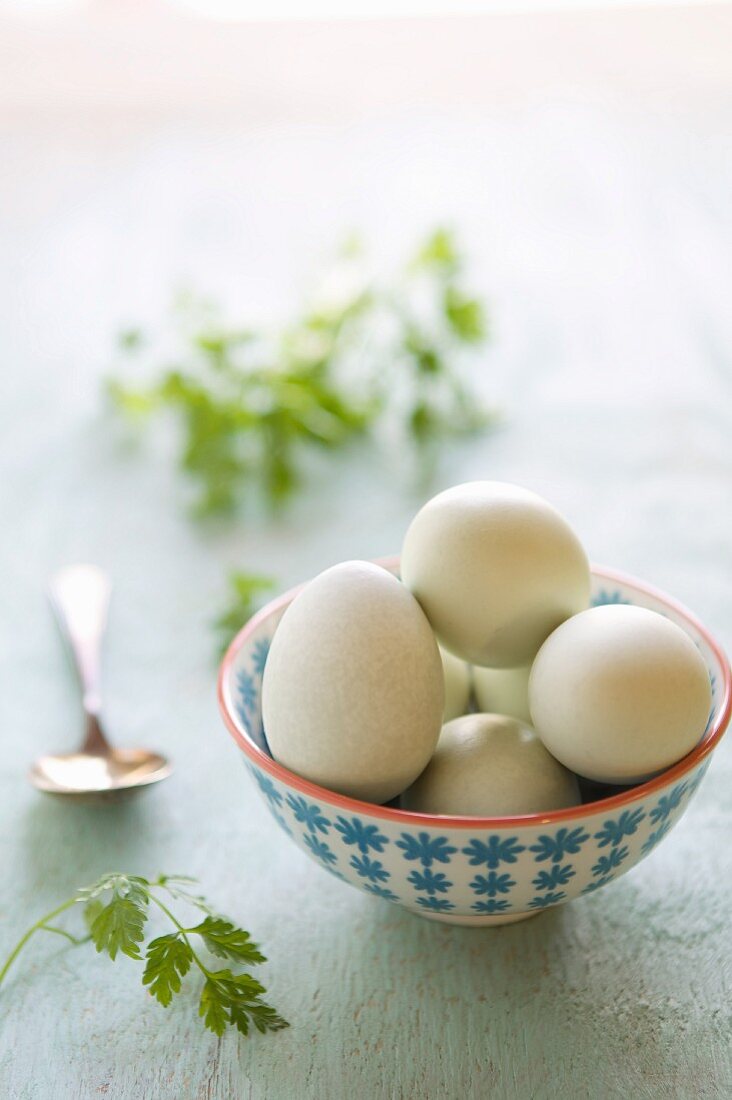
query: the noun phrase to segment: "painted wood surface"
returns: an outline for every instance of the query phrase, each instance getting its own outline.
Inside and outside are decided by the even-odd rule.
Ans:
[[[320,84],[305,122],[277,91],[277,63],[258,125],[217,114],[177,117],[158,88],[158,111],[88,107],[80,93],[55,114],[40,92],[1,114],[7,157],[2,180],[0,578],[0,737],[0,948],[75,887],[110,869],[196,873],[210,897],[249,927],[270,958],[263,971],[273,1001],[292,1023],[290,1032],[248,1040],[204,1034],[187,998],[165,1012],[144,993],[134,963],[109,961],[50,939],[34,943],[0,993],[0,1097],[17,1100],[289,1100],[293,1098],[541,1098],[726,1098],[732,1095],[732,864],[732,743],[724,743],[683,822],[647,861],[607,890],[513,927],[481,932],[429,923],[366,898],[325,875],[276,832],[215,712],[212,621],[230,565],[267,568],[287,586],[342,558],[394,552],[418,499],[387,457],[314,468],[311,492],[281,519],[206,530],[190,525],[163,434],[153,446],[126,444],[100,405],[99,384],[110,365],[110,336],[123,322],[159,322],[172,283],[190,274],[241,312],[286,307],[315,256],[344,227],[360,225],[388,256],[441,217],[455,220],[476,261],[472,274],[491,299],[496,340],[479,368],[479,384],[504,415],[499,431],[445,457],[435,487],[482,475],[519,481],[549,496],[573,520],[593,558],[644,576],[686,601],[732,649],[732,222],[730,218],[732,78],[717,62],[732,23],[722,11],[559,19],[548,45],[563,62],[547,85],[521,54],[527,82],[508,94],[488,64],[480,95],[459,109],[458,54],[436,75],[436,95],[419,104],[391,72],[388,102],[363,103],[320,126]],[[43,581],[54,566],[81,558],[104,564],[117,581],[105,664],[109,729],[119,743],[150,743],[175,757],[176,776],[138,801],[107,808],[67,805],[32,792],[23,775],[34,754],[73,745],[80,728],[73,683],[43,598]],[[504,18],[445,35],[477,81],[475,40],[490,59],[508,34]],[[396,49],[387,24],[366,38]]]

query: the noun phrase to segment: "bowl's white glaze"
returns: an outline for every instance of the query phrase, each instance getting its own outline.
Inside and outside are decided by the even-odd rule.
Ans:
[[[640,581],[597,566],[593,571],[593,604],[627,602],[659,611],[681,626],[697,645],[709,669],[713,702],[706,731],[694,750],[674,766],[642,785],[566,810],[512,818],[477,818],[425,815],[356,801],[312,784],[277,764],[269,755],[262,726],[260,702],[261,679],[271,638],[295,591],[270,603],[243,628],[226,653],[219,675],[219,700],[225,723],[246,758],[247,767],[276,822],[299,847],[331,874],[366,892],[421,915],[453,923],[483,925],[513,922],[595,890],[613,881],[651,852],[681,817],[699,785],[729,721],[732,698],[729,664],[721,648],[697,619],[674,600]],[[381,563],[396,573],[398,564],[392,559]]]

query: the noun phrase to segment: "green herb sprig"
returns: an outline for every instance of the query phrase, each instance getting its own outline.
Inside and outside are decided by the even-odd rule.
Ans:
[[[225,608],[214,621],[213,626],[218,639],[218,656],[222,656],[236,633],[251,617],[258,608],[261,596],[275,587],[276,580],[272,577],[235,570],[229,577],[229,599]]]
[[[486,310],[478,298],[464,289],[463,260],[452,233],[440,228],[431,234],[390,281],[370,274],[362,249],[353,240],[341,253],[307,308],[291,323],[274,332],[224,324],[212,305],[188,298],[182,307],[172,362],[152,383],[139,389],[116,377],[107,386],[114,405],[130,416],[143,419],[166,410],[178,424],[181,438],[180,466],[198,488],[194,512],[200,516],[232,513],[253,489],[271,506],[281,505],[304,483],[309,452],[340,449],[381,425],[387,435],[412,442],[420,467],[430,467],[440,440],[480,429],[491,419],[463,377],[460,361],[464,352],[476,350],[487,338]],[[121,334],[118,346],[127,356],[151,354],[149,341],[136,329]]]
[[[204,976],[199,1001],[199,1014],[205,1027],[220,1037],[230,1025],[246,1036],[252,1027],[261,1033],[280,1030],[290,1025],[262,998],[267,989],[247,972],[237,971],[205,961],[195,943],[202,944],[209,956],[251,966],[267,961],[249,934],[224,917],[215,914],[202,896],[190,892],[188,888],[195,880],[185,876],[160,876],[152,881],[139,876],[109,873],[90,886],[78,890],[75,895],[36,922],[22,937],[8,956],[0,972],[0,984],[17,956],[36,932],[43,931],[61,935],[74,944],[92,941],[98,953],[105,952],[113,961],[120,954],[145,963],[142,982],[161,1005],[167,1007],[182,988],[182,982],[193,966]],[[87,937],[78,937],[51,922],[76,905],[81,905],[88,932]],[[146,926],[152,905],[175,927],[173,931],[150,940],[143,950]],[[171,898],[204,913],[203,919],[192,925],[183,925],[168,907]]]

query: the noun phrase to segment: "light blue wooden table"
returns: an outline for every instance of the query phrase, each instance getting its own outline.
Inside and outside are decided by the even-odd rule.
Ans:
[[[310,492],[281,520],[202,530],[187,522],[166,435],[140,450],[125,446],[100,406],[99,381],[110,365],[110,336],[123,322],[159,320],[172,283],[190,274],[241,312],[286,308],[315,254],[345,226],[358,225],[387,253],[399,251],[440,216],[455,219],[475,259],[473,274],[492,301],[496,342],[476,368],[477,383],[505,414],[500,431],[446,457],[435,487],[483,475],[519,481],[547,495],[572,519],[594,559],[646,577],[688,603],[732,648],[732,225],[730,221],[732,81],[723,61],[730,17],[704,9],[533,20],[379,27],[355,28],[205,29],[196,44],[200,63],[176,82],[168,53],[139,45],[129,83],[102,94],[106,74],[85,55],[81,29],[59,40],[14,30],[28,48],[4,86],[0,281],[0,562],[2,745],[0,760],[0,948],[75,887],[110,869],[196,873],[209,897],[248,926],[270,956],[263,978],[292,1029],[280,1035],[216,1039],[203,1031],[187,999],[164,1012],[143,992],[134,963],[108,961],[50,938],[33,944],[0,994],[0,1097],[4,1100],[265,1100],[367,1098],[430,1100],[725,1098],[731,1097],[732,742],[723,745],[682,824],[647,861],[611,888],[513,927],[480,932],[423,921],[346,888],[308,861],[273,826],[216,714],[211,625],[230,565],[267,569],[287,586],[342,558],[394,552],[417,501],[386,461],[353,459],[314,471]],[[34,754],[72,746],[80,731],[76,692],[44,600],[43,585],[52,568],[81,558],[104,564],[117,582],[106,659],[109,730],[119,743],[156,745],[176,759],[175,777],[136,802],[105,808],[61,804],[33,792],[23,775]],[[353,74],[367,72],[374,49],[386,62],[384,83],[367,95]],[[282,79],[289,64],[297,94],[283,100]],[[257,119],[245,75],[257,72]],[[100,43],[110,70],[124,62]],[[434,74],[418,95],[415,72]],[[174,25],[171,43],[195,31]]]

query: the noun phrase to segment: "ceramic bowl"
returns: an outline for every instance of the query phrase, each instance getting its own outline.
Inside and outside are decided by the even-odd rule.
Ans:
[[[617,793],[564,810],[513,817],[486,818],[423,814],[358,801],[315,785],[275,762],[269,754],[261,718],[261,682],[269,646],[281,617],[297,589],[268,604],[240,632],[224,657],[219,676],[219,701],[224,720],[274,821],[302,851],[330,874],[376,898],[432,919],[467,925],[510,923],[607,886],[652,852],[682,816],[700,784],[731,716],[730,666],[717,642],[694,616],[673,599],[638,580],[604,568],[594,568],[592,604],[631,603],[663,613],[682,628],[696,644],[709,669],[713,702],[705,733],[694,750],[674,766],[639,786],[614,789]],[[397,573],[396,560],[378,563]]]

